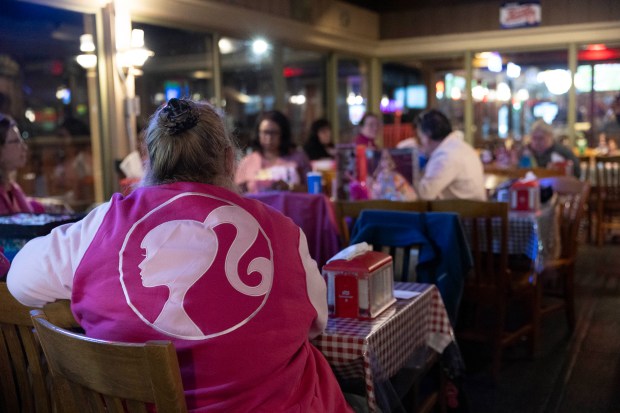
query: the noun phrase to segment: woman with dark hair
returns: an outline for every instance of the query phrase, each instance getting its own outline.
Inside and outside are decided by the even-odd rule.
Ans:
[[[272,188],[279,187],[284,182],[288,187],[302,184],[306,175],[311,169],[309,161],[305,153],[297,148],[292,140],[290,124],[286,116],[277,110],[262,113],[258,119],[255,132],[255,138],[252,144],[254,151],[240,160],[235,176],[235,182],[241,187],[242,191],[255,192],[260,189],[259,182],[267,182]]]
[[[326,358],[308,341],[322,332],[327,322],[326,286],[316,264],[310,256],[305,235],[291,220],[259,201],[236,194],[233,179],[236,145],[225,129],[225,124],[219,113],[208,103],[173,98],[151,118],[145,137],[149,163],[144,183],[127,196],[115,194],[110,201],[97,207],[80,222],[55,228],[49,235],[32,240],[17,254],[9,271],[7,283],[12,294],[25,305],[39,307],[57,299],[70,299],[73,313],[88,337],[117,341],[142,343],[151,340],[170,340],[177,351],[188,412],[351,412]]]
[[[334,158],[333,150],[334,146],[332,142],[332,137],[331,126],[328,120],[323,118],[314,121],[311,126],[309,136],[303,148],[310,160],[316,160],[330,158]]]
[[[34,201],[28,200],[21,188],[14,180],[14,175],[16,170],[24,166],[27,160],[27,147],[19,132],[16,122],[11,117],[0,113],[0,215],[12,214],[22,212],[30,213],[37,212],[44,212],[43,206]]]
[[[359,123],[360,130],[357,136],[355,137],[354,142],[357,145],[363,145],[373,149],[377,148],[377,145],[375,141],[376,138],[379,134],[381,125],[381,121],[379,117],[375,114],[370,112],[366,112],[361,119]]]

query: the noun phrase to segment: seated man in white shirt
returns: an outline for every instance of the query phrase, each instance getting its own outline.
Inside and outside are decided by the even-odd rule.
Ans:
[[[419,197],[426,200],[445,199],[462,199],[483,200],[487,199],[484,183],[484,175],[482,162],[474,149],[464,141],[462,131],[453,131],[450,121],[444,114],[437,110],[431,109],[420,114],[414,122],[421,145],[421,149],[429,158],[417,189]]]

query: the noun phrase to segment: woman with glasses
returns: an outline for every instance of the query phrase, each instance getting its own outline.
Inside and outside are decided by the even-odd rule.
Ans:
[[[25,165],[27,160],[27,147],[20,134],[16,122],[9,115],[0,114],[0,215],[5,215],[23,212],[33,213],[36,212],[43,212],[42,206],[33,201],[29,201],[18,184],[14,180],[15,171]]]
[[[240,160],[235,176],[235,181],[244,192],[256,192],[268,189],[287,189],[304,183],[306,174],[311,170],[309,159],[303,151],[297,148],[292,140],[290,124],[286,116],[280,112],[274,110],[262,114],[257,121],[256,136],[252,144],[254,151]]]

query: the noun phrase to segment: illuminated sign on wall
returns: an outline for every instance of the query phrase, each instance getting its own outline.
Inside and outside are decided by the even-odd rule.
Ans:
[[[500,8],[500,26],[504,29],[508,29],[539,26],[541,22],[541,8],[540,1],[532,0],[528,1],[505,2]]]

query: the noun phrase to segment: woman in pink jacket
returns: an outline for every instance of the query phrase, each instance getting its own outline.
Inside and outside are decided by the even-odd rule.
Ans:
[[[78,223],[56,228],[47,236],[30,241],[16,256],[8,275],[8,286],[13,295],[25,305],[40,306],[57,299],[71,299],[72,312],[89,337],[129,342],[171,340],[177,351],[188,407],[191,412],[351,412],[325,358],[308,340],[323,331],[327,318],[326,287],[315,262],[310,257],[305,235],[292,221],[259,201],[240,197],[233,182],[236,147],[226,131],[221,117],[209,103],[172,99],[151,118],[145,137],[150,164],[144,184],[126,197],[117,194]]]
[[[21,137],[16,123],[11,117],[0,113],[0,215],[5,215],[23,212],[43,212],[43,207],[37,203],[29,201],[18,184],[14,180],[14,175],[16,170],[24,166],[27,160],[27,148],[25,143]]]

